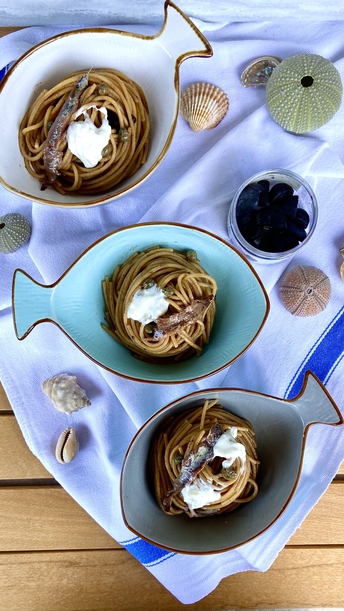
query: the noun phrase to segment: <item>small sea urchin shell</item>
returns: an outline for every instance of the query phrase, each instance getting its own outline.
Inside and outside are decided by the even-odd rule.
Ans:
[[[0,218],[0,252],[7,254],[14,252],[17,250],[29,240],[31,232],[31,227],[29,222],[23,215],[16,213],[8,213]]]
[[[305,317],[317,315],[327,307],[331,294],[331,286],[330,281],[327,275],[319,269],[313,266],[305,266],[301,265],[290,270],[282,280],[279,290],[282,302],[286,309],[293,315]]]
[[[180,113],[184,119],[188,122],[190,127],[194,132],[198,132],[211,129],[217,126],[222,120],[228,111],[229,105],[229,101],[225,92],[218,87],[214,85],[206,83],[193,83],[182,92],[180,100]]]
[[[258,58],[249,64],[246,69],[242,72],[241,77],[241,81],[243,85],[247,88],[252,88],[265,87],[273,71],[281,62],[279,58],[268,56],[263,56]]]
[[[78,384],[76,376],[70,375],[66,373],[62,373],[47,380],[42,383],[42,390],[51,400],[54,406],[59,411],[69,414],[91,404],[84,391]]]
[[[338,110],[342,101],[343,87],[340,75],[335,66],[327,59],[315,54],[298,54],[285,59],[276,67],[267,83],[266,96],[267,107],[273,119],[286,130],[295,133],[304,133],[319,128],[330,120]]]
[[[59,438],[56,446],[55,455],[56,459],[62,464],[65,464],[71,462],[77,453],[79,448],[79,445],[75,429],[71,427],[65,429],[61,434]]]

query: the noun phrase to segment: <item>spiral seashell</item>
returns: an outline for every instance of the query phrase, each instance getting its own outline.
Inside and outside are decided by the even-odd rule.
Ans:
[[[295,133],[303,133],[317,129],[329,121],[339,109],[342,100],[343,88],[340,75],[335,66],[327,59],[315,54],[297,54],[283,60],[273,71],[268,81],[266,91],[266,101],[267,107],[273,119],[286,130]]]
[[[76,376],[70,375],[66,373],[62,373],[42,382],[42,390],[51,400],[54,406],[58,411],[70,414],[91,404],[84,391],[78,384]]]
[[[71,427],[65,429],[61,434],[58,440],[55,451],[55,456],[58,462],[65,464],[71,462],[76,455],[79,449],[79,445],[75,429]]]
[[[188,123],[190,127],[194,132],[198,132],[211,129],[217,126],[222,120],[228,111],[229,105],[229,101],[225,92],[218,87],[214,85],[206,83],[193,83],[182,92],[180,100],[180,114]]]
[[[306,317],[317,315],[325,309],[330,299],[331,293],[331,286],[330,281],[327,275],[319,269],[313,266],[305,266],[301,265],[290,270],[282,280],[279,290],[282,302],[286,309],[293,315]]]
[[[247,88],[251,88],[266,87],[268,81],[273,71],[281,62],[279,58],[268,56],[262,56],[251,62],[241,74],[241,81],[243,85]]]
[[[14,252],[17,250],[29,240],[31,233],[31,226],[28,220],[23,215],[16,213],[8,213],[0,218],[0,252],[7,254]]]

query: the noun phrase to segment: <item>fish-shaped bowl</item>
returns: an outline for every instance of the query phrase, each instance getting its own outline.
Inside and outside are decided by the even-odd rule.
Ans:
[[[106,369],[121,376],[142,382],[163,383],[181,383],[202,378],[215,373],[228,366],[242,354],[254,341],[265,323],[270,307],[268,297],[260,279],[252,266],[227,242],[205,230],[180,224],[158,222],[133,225],[116,231],[102,238],[88,248],[53,285],[45,286],[38,283],[21,269],[14,272],[12,295],[14,325],[17,338],[23,340],[38,323],[48,321],[55,323],[89,358]],[[209,343],[204,346],[201,355],[173,364],[160,364],[148,363],[133,357],[130,351],[110,336],[102,327],[105,310],[102,288],[102,282],[106,275],[110,276],[117,265],[123,263],[136,251],[141,251],[156,245],[181,250],[194,250],[204,270],[214,278],[218,286],[216,297],[216,313]]]
[[[58,206],[81,207],[105,203],[115,199],[132,190],[147,180],[160,164],[167,152],[173,137],[178,117],[179,105],[179,68],[182,61],[191,57],[212,57],[212,47],[190,19],[174,4],[168,0],[164,4],[164,24],[156,35],[145,35],[102,27],[73,30],[56,35],[36,45],[21,56],[9,70],[0,85],[0,126],[1,136],[0,159],[0,181],[4,187],[17,194],[32,201]],[[100,194],[79,195],[71,192],[62,195],[51,187],[41,191],[41,183],[26,170],[18,141],[19,127],[26,111],[44,89],[50,89],[69,75],[81,70],[86,72],[93,68],[105,68],[119,70],[141,87],[147,100],[150,123],[150,140],[148,156],[145,162],[133,176],[116,185],[106,193]]]
[[[338,408],[322,384],[313,373],[308,371],[305,375],[303,386],[298,396],[289,400],[236,388],[215,388],[194,392],[171,403],[154,414],[137,432],[128,449],[122,466],[120,492],[122,513],[126,526],[136,535],[153,544],[173,552],[196,555],[218,553],[234,549],[253,540],[275,524],[292,500],[300,477],[308,431],[311,426],[321,423],[331,426],[343,425],[344,421]],[[231,512],[204,517],[190,517],[184,513],[176,515],[168,515],[159,507],[154,493],[150,451],[159,427],[167,420],[213,399],[217,399],[224,409],[250,422],[255,430],[259,466],[257,476],[258,494],[249,502],[245,502]]]

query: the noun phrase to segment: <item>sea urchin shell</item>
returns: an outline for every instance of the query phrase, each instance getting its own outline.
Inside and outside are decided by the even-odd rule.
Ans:
[[[319,269],[313,266],[305,266],[301,265],[290,270],[282,280],[279,290],[282,302],[286,309],[293,315],[305,317],[317,315],[327,307],[331,294],[331,286],[330,281],[327,275]]]
[[[23,215],[16,213],[8,213],[0,218],[0,252],[7,254],[14,252],[17,250],[29,240],[31,232],[31,227],[29,222]]]
[[[273,119],[286,130],[295,133],[304,133],[319,128],[330,120],[338,110],[342,101],[343,87],[339,72],[331,61],[315,54],[297,54],[283,60],[273,71],[268,81],[266,91],[266,101],[267,107]]]
[[[228,98],[224,91],[214,85],[206,83],[193,83],[182,92],[180,100],[180,113],[194,132],[198,132],[211,129],[217,126],[222,120],[228,111],[229,103]]]

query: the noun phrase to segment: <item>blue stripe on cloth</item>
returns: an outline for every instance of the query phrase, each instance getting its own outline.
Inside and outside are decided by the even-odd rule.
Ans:
[[[176,554],[155,546],[139,538],[134,538],[136,539],[129,540],[125,542],[121,542],[121,546],[122,545],[145,566],[151,566],[156,565],[163,562]]]
[[[2,80],[8,71],[11,66],[11,63],[7,65],[1,69],[0,70],[0,81]]]
[[[344,306],[337,314],[308,353],[295,374],[288,387],[285,393],[284,398],[288,399],[297,395],[301,390],[306,370],[311,370],[320,380],[324,385],[328,382],[339,363],[344,358]]]

